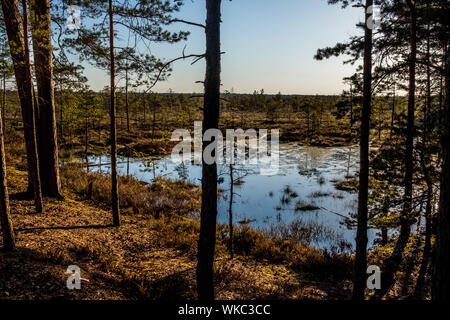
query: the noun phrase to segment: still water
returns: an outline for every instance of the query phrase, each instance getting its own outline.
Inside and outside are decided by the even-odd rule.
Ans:
[[[343,147],[311,147],[290,143],[280,145],[278,173],[270,176],[261,175],[258,165],[233,165],[233,181],[240,180],[234,185],[233,208],[233,221],[237,224],[245,223],[254,228],[265,229],[279,225],[284,225],[300,220],[306,224],[319,226],[331,231],[335,240],[340,239],[348,243],[354,248],[356,229],[348,226],[345,222],[346,218],[357,212],[357,193],[338,190],[334,184],[356,174],[359,166],[359,151],[357,146]],[[119,157],[118,170],[119,175],[130,175],[140,180],[150,182],[157,177],[185,180],[195,184],[201,184],[201,166],[187,163],[175,164],[168,155],[167,157],[149,160],[137,158]],[[222,165],[218,167],[219,187],[222,191],[218,204],[218,222],[228,223],[228,216],[230,193],[230,168],[226,165]],[[110,172],[109,156],[93,156],[89,158],[90,171],[99,172]],[[330,240],[319,239],[310,244],[320,248],[330,247]],[[369,230],[369,246],[375,237],[375,230]]]

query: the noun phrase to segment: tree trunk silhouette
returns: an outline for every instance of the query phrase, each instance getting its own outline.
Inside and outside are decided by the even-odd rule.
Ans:
[[[59,98],[60,102],[59,119],[60,117],[59,125],[60,129],[59,133],[60,135],[60,139],[65,139],[64,138],[64,133],[63,118],[64,108],[63,103],[64,105],[63,97],[63,93],[61,85],[60,87]],[[63,141],[65,140],[61,140]]]
[[[1,111],[2,123],[3,133],[5,132],[6,128],[6,122],[5,122],[7,102],[6,79],[6,73],[4,73],[3,76],[3,92],[1,106]]]
[[[353,128],[353,87],[351,83],[350,85],[350,133],[352,136]]]
[[[89,128],[88,117],[85,117],[85,122],[84,127],[85,125],[84,132],[84,139],[85,149],[84,154],[85,152],[85,156],[86,160],[88,158],[88,154],[89,138]]]
[[[366,287],[367,253],[367,244],[368,196],[369,164],[369,145],[370,125],[371,103],[372,94],[371,92],[372,70],[372,29],[368,27],[367,22],[371,14],[366,10],[365,16],[366,18],[364,47],[363,104],[361,113],[360,136],[360,165],[359,182],[358,207],[356,245],[356,253],[354,271],[354,284],[352,298],[355,300],[364,300],[364,292]],[[366,0],[366,8],[373,6],[373,0]]]
[[[26,1],[24,1],[24,15],[23,20],[21,17],[17,0],[1,0],[2,8],[4,15],[4,20],[10,46],[10,50],[14,68],[16,81],[21,107],[24,129],[24,135],[26,147],[29,184],[32,184],[36,209],[37,213],[42,211],[42,199],[39,169],[39,164],[36,139],[34,105],[34,97],[30,59],[28,43],[28,19]],[[24,24],[20,24],[21,20]]]
[[[424,173],[427,186],[427,196],[425,214],[425,241],[421,263],[414,293],[414,298],[421,300],[423,297],[423,286],[426,273],[428,268],[431,252],[431,219],[432,209],[433,187],[432,181],[430,176],[426,167],[425,160],[422,155],[421,163]]]
[[[394,82],[393,89],[393,94],[392,103],[391,116],[390,133],[389,139],[392,139],[392,137],[394,126],[395,111],[396,101],[396,93],[395,84]]]
[[[429,115],[431,111],[432,98],[431,95],[431,70],[429,65],[426,66],[426,102],[424,110],[423,134],[422,137],[422,146],[420,154],[420,162],[427,187],[427,196],[425,214],[425,242],[423,250],[422,259],[418,275],[414,292],[414,297],[417,299],[423,299],[423,285],[430,258],[431,250],[431,218],[432,210],[433,188],[433,184],[427,164],[430,160],[428,156],[426,159],[426,143],[427,143],[429,127],[428,128],[429,120]],[[430,63],[430,27],[428,24],[427,29],[427,43],[426,54],[427,62]]]
[[[417,52],[416,33],[416,9],[413,0],[406,0],[410,13],[410,44],[409,67],[408,109],[407,116],[407,129],[406,146],[404,162],[405,166],[404,186],[403,207],[400,217],[400,233],[395,245],[394,250],[390,257],[385,260],[383,268],[383,273],[381,280],[381,288],[376,295],[379,298],[383,297],[390,289],[393,284],[395,275],[399,268],[402,259],[403,253],[409,239],[411,223],[412,200],[413,184],[412,186],[413,168],[413,151],[414,147],[413,142],[414,136],[415,86],[415,64]]]
[[[212,164],[206,164],[203,156],[202,158],[202,198],[201,213],[200,234],[198,246],[197,283],[198,298],[201,300],[214,300],[213,269],[216,236],[217,196],[217,166],[215,162]],[[220,96],[220,12],[221,0],[206,0],[206,9],[207,13],[206,26],[206,68],[204,88],[203,133],[207,130],[213,128],[218,128]]]
[[[111,160],[111,175],[112,181],[111,188],[112,202],[113,226],[120,226],[119,200],[118,195],[117,166],[117,146],[116,123],[115,87],[115,64],[114,41],[114,30],[113,7],[112,0],[109,0],[109,13],[110,35],[110,126]]]
[[[234,185],[233,169],[233,165],[230,163],[229,167],[230,171],[230,185],[229,214],[229,243],[230,259],[233,259],[234,255],[233,244],[233,214],[232,209],[233,205]]]
[[[127,130],[129,133],[130,131],[130,126],[129,109],[129,104],[128,87],[128,66],[126,66],[125,75],[126,73],[125,80],[125,98],[126,112]]]
[[[151,135],[153,141],[154,139],[155,130],[156,122],[156,107],[157,109],[156,103],[153,108],[153,112],[152,125],[152,133]]]
[[[3,245],[5,250],[9,251],[15,249],[15,239],[12,222],[10,216],[9,201],[9,197],[7,185],[7,173],[5,157],[3,125],[2,124],[3,116],[0,120],[0,186],[0,220],[3,237]],[[0,112],[0,117],[2,116]]]
[[[450,73],[450,59],[449,55],[450,47],[449,45],[446,52],[446,62],[444,82],[445,84],[445,97],[444,108],[445,118],[443,126],[441,127],[443,131],[442,136],[442,155],[443,159],[441,177],[439,213],[437,227],[436,256],[434,265],[432,285],[432,300],[450,300],[450,258],[449,254],[450,250],[450,165],[450,99],[449,101],[450,87],[449,79]]]
[[[58,159],[58,149],[54,94],[53,75],[53,53],[51,41],[51,31],[50,0],[30,0],[30,9],[33,49],[35,71],[38,93],[38,99],[36,118],[38,123],[36,128],[40,168],[40,174],[43,196],[62,198],[60,190],[60,183]]]

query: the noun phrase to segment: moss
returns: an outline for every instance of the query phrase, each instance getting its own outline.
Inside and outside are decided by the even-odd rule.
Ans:
[[[237,253],[269,261],[273,263],[283,263],[292,268],[317,274],[324,276],[333,275],[337,277],[350,277],[352,272],[352,260],[349,255],[330,253],[326,251],[314,248],[306,244],[299,244],[293,241],[277,237],[270,239],[266,234],[250,228],[246,225],[237,228],[234,238],[234,248]]]
[[[349,180],[339,181],[335,183],[335,188],[339,190],[346,191],[357,191],[359,183],[358,182],[356,179],[351,179]]]

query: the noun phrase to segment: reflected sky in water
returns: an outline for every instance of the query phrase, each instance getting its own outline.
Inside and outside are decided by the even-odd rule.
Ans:
[[[357,146],[344,147],[309,147],[291,143],[280,145],[279,160],[279,169],[276,175],[269,176],[261,175],[258,165],[237,165],[233,166],[234,180],[241,176],[241,183],[234,186],[235,192],[233,203],[233,219],[236,224],[247,222],[251,227],[265,229],[278,224],[285,224],[293,221],[300,220],[324,226],[332,230],[340,237],[354,246],[356,230],[348,228],[344,221],[351,213],[355,214],[357,210],[357,193],[337,190],[334,185],[336,181],[342,181],[347,176],[356,175],[359,164],[359,151]],[[201,166],[188,163],[176,164],[168,156],[160,159],[145,160],[137,158],[119,158],[118,171],[120,175],[128,174],[142,181],[150,182],[157,177],[163,177],[173,179],[182,179],[198,185],[201,181]],[[219,165],[218,169],[219,179],[219,187],[222,191],[218,204],[218,221],[222,223],[228,223],[229,193],[230,184],[229,169],[228,165]],[[109,156],[93,156],[88,159],[91,164],[90,171],[100,172],[110,172]],[[318,247],[328,247],[327,241],[320,241],[312,245]],[[309,211],[295,210],[307,206],[313,206],[319,209]],[[369,230],[369,245],[374,240],[375,230]]]

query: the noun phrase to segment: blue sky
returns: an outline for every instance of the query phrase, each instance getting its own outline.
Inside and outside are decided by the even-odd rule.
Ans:
[[[340,94],[345,87],[341,79],[353,73],[355,66],[342,65],[343,58],[334,58],[323,61],[315,61],[313,57],[318,48],[333,45],[337,42],[347,40],[349,36],[359,32],[354,25],[362,19],[361,9],[353,8],[342,9],[335,5],[328,5],[326,0],[222,0],[222,10],[221,39],[222,51],[226,52],[222,57],[222,91],[233,89],[235,93],[248,93],[262,89],[267,93],[300,94]],[[200,61],[193,65],[188,60],[175,62],[171,77],[154,88],[156,92],[166,92],[170,89],[176,92],[202,92],[202,85],[194,82],[204,78],[205,60]],[[186,44],[186,54],[204,52],[205,42],[204,29],[179,23],[171,27],[171,30],[186,30],[192,32],[187,42],[175,44],[154,44],[151,48],[153,54],[167,60],[180,56]],[[178,18],[201,23],[205,22],[205,0],[187,0],[177,16]],[[100,90],[107,84],[108,78],[105,73],[88,66],[85,72],[89,79],[89,83],[94,90]]]

